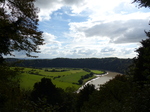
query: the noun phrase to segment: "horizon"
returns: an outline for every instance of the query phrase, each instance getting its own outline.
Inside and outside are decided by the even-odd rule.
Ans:
[[[19,59],[23,60],[21,59],[26,60],[35,60],[40,59],[38,60],[42,59],[47,60],[51,59],[49,60],[58,59],[106,59],[110,58],[111,60],[111,58],[122,59],[134,59],[132,58],[125,58],[111,57],[103,57],[99,58],[97,57],[83,58],[67,58],[63,57],[49,58],[28,58],[30,57],[26,58],[22,58],[10,57],[6,57],[3,59]]]

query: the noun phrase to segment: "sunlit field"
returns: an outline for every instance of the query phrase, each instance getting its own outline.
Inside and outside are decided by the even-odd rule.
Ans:
[[[80,80],[81,76],[85,76],[86,75],[90,73],[86,71],[84,71],[83,69],[63,68],[37,68],[39,69],[35,68],[24,68],[19,76],[20,82],[20,84],[21,88],[26,89],[33,89],[33,87],[35,83],[40,81],[41,79],[41,78],[45,77],[46,78],[50,78],[52,81],[54,85],[55,83],[56,87],[61,87],[59,88],[66,89],[68,87],[75,87],[77,90],[81,85],[78,84],[78,80]],[[92,70],[90,71],[94,73],[95,74],[101,74],[105,72],[97,70]],[[89,80],[95,77],[93,76],[83,80],[83,84],[84,83]]]

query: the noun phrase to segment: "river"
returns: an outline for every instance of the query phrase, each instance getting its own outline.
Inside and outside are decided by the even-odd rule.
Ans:
[[[79,93],[81,89],[83,89],[85,85],[90,84],[91,84],[95,85],[95,89],[99,89],[99,86],[106,83],[107,82],[112,79],[117,75],[120,73],[112,72],[109,71],[105,74],[101,75],[96,75],[97,77],[96,78],[91,80],[87,82],[82,86],[78,89],[77,93]]]

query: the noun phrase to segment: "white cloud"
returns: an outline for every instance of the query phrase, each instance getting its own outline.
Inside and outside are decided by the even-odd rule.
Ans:
[[[51,19],[50,15],[55,11],[57,11],[57,10],[62,8],[63,7],[71,7],[72,11],[75,13],[79,13],[83,11],[85,9],[81,8],[81,9],[79,8],[85,5],[85,1],[84,3],[85,0],[38,0],[35,2],[35,6],[39,8],[40,10],[39,14],[39,18],[41,21],[45,20],[49,20]]]
[[[118,18],[118,20],[112,21],[106,21],[108,22],[102,21],[89,21],[77,23],[70,23],[70,30],[72,34],[76,38],[88,38],[88,37],[92,38],[96,37],[98,38],[105,39],[109,38],[110,40],[110,42],[119,43],[135,43],[140,41],[141,40],[146,38],[146,36],[144,32],[144,30],[148,30],[149,29],[148,20],[148,16],[146,16],[150,14],[150,13],[145,13],[147,14],[140,14],[143,16],[139,18],[137,18],[134,16],[139,14],[134,14],[131,16],[130,14],[130,20],[127,14],[126,19],[124,19]]]
[[[35,2],[36,8],[37,6],[40,10],[39,14],[39,18],[41,21],[44,20],[48,20],[52,17],[49,16],[53,13],[52,12],[57,10],[61,8],[62,6],[61,2],[59,1],[61,0],[38,0]]]
[[[53,41],[57,38],[55,36],[46,32],[44,32],[43,35],[45,42],[46,43],[48,43]]]
[[[57,37],[49,33],[45,32],[44,34],[43,32],[43,36],[45,41],[44,42],[45,44],[41,46],[40,47],[41,52],[42,56],[44,53],[45,55],[50,54],[53,52],[55,52],[60,49],[61,45],[61,42],[60,42],[56,40],[57,38]]]
[[[54,0],[37,0],[36,5],[40,8],[41,12],[39,13],[41,22],[42,21],[51,19],[51,14],[53,13],[57,14],[55,16],[63,17],[63,13],[64,13],[70,16],[72,15],[75,16],[79,15],[84,16],[83,14],[87,14],[87,20],[80,22],[71,22],[70,18],[66,18],[66,20],[70,20],[68,31],[61,33],[63,39],[59,39],[61,38],[54,35],[56,34],[50,33],[43,33],[46,45],[41,46],[42,54],[39,56],[46,57],[70,57],[74,58],[79,57],[124,57],[128,58],[129,57],[134,57],[136,53],[133,51],[140,45],[136,44],[142,39],[146,38],[144,31],[149,29],[148,22],[149,17],[150,13],[148,12],[144,12],[143,9],[139,9],[135,7],[135,4],[131,4],[133,0],[115,0],[113,1],[107,0]],[[71,12],[69,11],[58,13],[54,11],[61,10],[64,6],[71,10]]]

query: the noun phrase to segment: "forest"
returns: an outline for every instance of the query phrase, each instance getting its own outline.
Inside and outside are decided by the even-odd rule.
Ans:
[[[124,73],[125,75],[125,72],[130,65],[132,64],[133,60],[131,59],[127,59],[111,58],[92,58],[74,59],[64,58],[48,59],[30,59],[26,60],[20,59],[11,58],[7,58],[6,61],[12,63],[10,62],[18,61],[17,66],[24,67],[30,67],[41,68],[48,67],[46,68],[57,67],[61,67],[66,68],[64,67],[71,68],[87,68],[92,69],[105,70],[112,71],[120,73]]]
[[[147,39],[140,41],[141,46],[136,50],[138,56],[131,60],[120,60],[116,58],[112,58],[96,59],[92,58],[88,60],[89,59],[63,59],[59,58],[51,60],[26,60],[23,62],[18,62],[18,58],[16,63],[6,63],[9,61],[3,61],[5,60],[4,56],[9,55],[13,55],[14,51],[25,51],[28,57],[36,57],[31,55],[32,52],[37,53],[38,51],[38,46],[44,44],[43,41],[42,32],[38,30],[38,9],[34,7],[34,0],[0,0],[1,5],[0,10],[0,112],[149,112],[150,110],[150,48],[150,31],[145,32]],[[88,68],[103,69],[122,72],[127,68],[126,61],[131,64],[126,71],[126,75],[118,75],[109,81],[104,84],[100,86],[99,90],[95,89],[93,85],[87,85],[77,94],[74,87],[69,87],[65,89],[60,88],[53,84],[50,78],[43,77],[40,81],[35,83],[32,90],[25,90],[20,87],[20,82],[19,77],[22,72],[22,67],[17,66],[39,67],[44,66],[44,64],[48,67],[56,67],[60,66]],[[146,7],[150,8],[150,0],[134,0],[133,3],[138,3],[140,7]],[[13,62],[10,59],[9,62]],[[101,62],[103,59],[103,65]],[[9,10],[5,9],[9,8]]]

